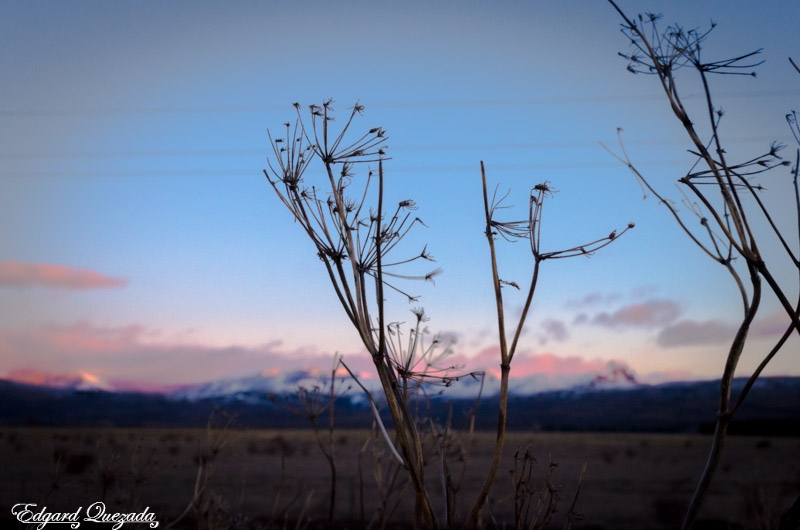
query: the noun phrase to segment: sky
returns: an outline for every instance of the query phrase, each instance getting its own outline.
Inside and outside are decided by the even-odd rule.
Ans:
[[[691,168],[690,145],[652,76],[630,74],[618,53],[629,51],[617,13],[604,1],[541,2],[178,2],[2,2],[0,29],[0,377],[42,384],[77,376],[105,388],[155,390],[219,379],[316,367],[327,370],[335,353],[369,378],[370,363],[334,295],[315,250],[273,192],[262,172],[272,154],[267,134],[296,119],[294,101],[306,109],[332,97],[339,127],[356,101],[365,106],[352,131],[381,127],[387,131],[386,201],[413,199],[426,226],[414,231],[403,250],[413,253],[425,245],[444,272],[433,282],[404,284],[420,301],[388,300],[389,320],[412,324],[412,308],[425,307],[429,330],[449,340],[454,359],[471,369],[497,370],[497,330],[480,182],[480,161],[485,163],[490,187],[508,194],[508,219],[526,217],[529,189],[545,180],[558,191],[546,204],[541,245],[551,251],[593,240],[634,222],[637,226],[594,257],[546,262],[511,376],[539,376],[554,381],[624,366],[644,382],[718,378],[742,308],[731,277],[693,246],[654,197],[646,199],[632,174],[599,144],[618,152],[617,128],[622,128],[626,150],[639,169],[665,194],[681,200],[674,183]],[[619,2],[630,16],[649,11],[663,14],[663,26],[676,22],[690,29],[716,23],[704,56],[721,59],[763,48],[757,77],[713,77],[715,103],[725,109],[722,130],[730,158],[745,160],[782,141],[791,160],[796,146],[784,117],[800,104],[800,77],[787,60],[800,57],[796,35],[797,3],[787,0],[757,6],[750,1]],[[738,374],[748,376],[788,322],[773,297],[765,296]],[[795,222],[788,167],[759,178],[778,223],[790,230]],[[533,266],[527,243],[499,243],[501,277],[524,285]],[[797,273],[767,233],[761,247],[792,297],[797,297]],[[792,338],[764,373],[800,376],[797,338]],[[680,72],[681,89],[702,131],[706,130],[697,76]],[[504,290],[510,314],[518,316],[525,294]]]

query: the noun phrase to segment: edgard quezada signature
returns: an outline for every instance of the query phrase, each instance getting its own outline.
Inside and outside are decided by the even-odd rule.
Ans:
[[[11,512],[20,523],[33,525],[38,530],[44,529],[48,524],[60,525],[67,524],[69,528],[76,529],[80,527],[82,522],[93,523],[111,524],[111,530],[120,530],[124,524],[146,524],[151,528],[157,528],[159,524],[154,513],[150,512],[148,506],[141,512],[126,513],[108,512],[103,502],[99,501],[89,505],[84,511],[81,506],[73,512],[50,512],[45,505],[41,507],[34,503],[17,503],[12,507]]]

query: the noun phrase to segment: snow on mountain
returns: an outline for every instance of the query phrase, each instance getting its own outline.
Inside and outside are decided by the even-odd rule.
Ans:
[[[311,391],[315,388],[328,389],[329,377],[322,376],[318,371],[310,370],[297,370],[292,372],[280,373],[263,373],[237,378],[228,378],[197,385],[185,387],[170,393],[169,396],[175,399],[184,399],[192,401],[222,397],[229,397],[244,400],[251,398],[257,399],[272,396],[296,393],[300,387]],[[336,387],[343,386],[342,378],[337,377]]]
[[[21,370],[13,373],[8,379],[20,383],[62,390],[88,391],[93,390],[113,391],[116,389],[103,379],[88,372],[60,373],[50,373],[28,370]]]
[[[193,401],[222,397],[246,401],[259,400],[272,396],[293,395],[301,388],[312,391],[316,388],[327,394],[330,379],[317,371],[297,370],[285,373],[264,373],[238,378],[230,378],[182,388],[169,394],[171,398]],[[633,373],[626,365],[610,362],[603,371],[568,375],[562,374],[555,375],[542,373],[510,378],[509,389],[511,394],[524,396],[551,391],[578,391],[635,388],[641,386]],[[440,395],[453,399],[474,398],[480,393],[486,397],[498,395],[500,386],[499,378],[491,373],[481,375],[465,375],[447,385],[432,384],[427,387],[428,394],[432,396]],[[348,394],[354,402],[363,399],[363,392],[347,377],[336,377],[337,393],[343,392],[347,386],[353,388]],[[374,379],[361,381],[370,391],[380,393],[379,383]]]

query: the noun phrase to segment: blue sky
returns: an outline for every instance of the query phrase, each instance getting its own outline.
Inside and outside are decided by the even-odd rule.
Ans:
[[[593,258],[545,263],[517,373],[595,371],[610,361],[625,363],[644,380],[708,377],[720,373],[730,332],[739,314],[738,295],[728,275],[691,245],[653,198],[645,201],[633,176],[597,143],[616,147],[616,128],[623,127],[628,152],[641,170],[667,193],[691,165],[687,141],[652,77],[631,75],[617,53],[628,49],[612,6],[600,1],[549,2],[333,3],[182,2],[125,4],[89,1],[74,3],[5,3],[0,21],[0,161],[0,376],[34,380],[33,374],[87,374],[113,386],[172,385],[306,365],[325,366],[335,351],[370,369],[309,244],[278,201],[261,172],[271,153],[266,134],[294,117],[293,101],[308,105],[333,97],[340,118],[358,100],[367,108],[354,130],[382,126],[388,133],[387,195],[391,201],[413,198],[427,227],[414,233],[412,243],[427,246],[445,272],[435,283],[410,285],[431,318],[429,328],[454,338],[458,358],[485,362],[496,341],[488,251],[483,233],[479,161],[485,161],[490,183],[511,192],[510,201],[524,217],[529,188],[546,179],[559,191],[546,208],[543,245],[554,249],[601,237],[634,221],[637,228]],[[690,28],[717,22],[706,56],[720,58],[764,48],[757,78],[715,78],[713,87],[727,115],[722,127],[730,149],[739,160],[763,152],[773,139],[794,146],[783,116],[800,102],[800,79],[786,57],[800,58],[794,25],[798,8],[792,1],[774,2],[767,10],[747,2],[622,2],[629,15],[650,10]],[[776,303],[766,299],[743,369],[752,368],[783,322]],[[789,227],[793,221],[788,169],[763,177],[766,199]],[[502,276],[522,284],[530,272],[525,243],[502,249]],[[770,368],[770,373],[800,375],[795,338]],[[698,81],[688,71],[680,77],[690,104],[701,105]],[[392,320],[412,321],[405,300],[391,301]],[[782,276],[795,281],[786,263],[774,262]],[[509,307],[522,307],[521,296],[509,299]]]

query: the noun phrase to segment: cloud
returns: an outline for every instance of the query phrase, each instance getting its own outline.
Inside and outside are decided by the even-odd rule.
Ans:
[[[25,338],[32,341],[47,350],[59,351],[70,354],[114,353],[134,350],[142,346],[142,341],[148,333],[142,325],[134,325],[111,327],[97,327],[85,322],[81,322],[68,326],[44,325],[36,330],[29,332]]]
[[[791,322],[787,312],[780,310],[776,312],[755,320],[751,326],[750,335],[756,337],[772,337],[776,339],[782,335],[786,330]]]
[[[589,317],[586,313],[582,312],[579,312],[575,317],[573,321],[573,324],[579,325],[584,324],[589,322]]]
[[[723,343],[731,340],[736,332],[736,327],[718,320],[695,321],[689,320],[682,320],[661,330],[657,335],[656,342],[663,347],[683,347]]]
[[[568,301],[567,305],[575,309],[583,309],[602,305],[606,305],[618,301],[622,296],[618,293],[608,293],[594,292],[586,295],[582,298],[575,300]]]
[[[540,345],[545,345],[551,340],[557,342],[562,342],[568,339],[569,333],[565,325],[562,321],[555,319],[546,319],[541,324],[541,328],[543,328],[544,332],[539,338]]]
[[[578,356],[561,356],[549,353],[534,354],[528,351],[518,350],[513,359],[511,373],[512,377],[528,376],[534,374],[540,374],[561,375],[594,373],[606,366],[608,361],[600,359],[588,359]],[[454,355],[449,358],[452,364],[463,365],[469,371],[482,370],[499,376],[500,355],[499,346],[494,345],[484,348],[473,356]]]
[[[713,319],[704,321],[682,320],[661,330],[656,339],[658,344],[664,347],[671,347],[692,346],[730,342],[733,338],[738,328],[739,323],[732,324]],[[790,322],[788,315],[782,310],[754,320],[750,328],[748,337],[753,339],[766,338],[778,339],[786,330]]]
[[[535,374],[546,374],[552,376],[559,376],[593,374],[603,369],[608,361],[600,359],[588,359],[578,356],[563,356],[547,353],[530,355],[516,356],[512,362],[512,372],[518,376],[527,376]]]
[[[0,261],[0,286],[17,287],[40,287],[81,290],[114,288],[125,287],[128,283],[128,279],[107,276],[91,270],[74,268],[62,265],[38,263],[26,263],[15,261]]]
[[[222,378],[248,375],[263,372],[281,372],[316,368],[322,371],[330,370],[334,352],[320,351],[314,348],[286,349],[279,340],[256,346],[215,346],[193,343],[186,338],[170,339],[158,330],[140,325],[114,326],[98,326],[83,322],[66,326],[56,325],[0,330],[0,342],[5,378],[17,374],[27,381],[46,380],[50,377],[65,378],[79,376],[84,380],[91,379],[87,374],[115,389],[126,388],[152,389],[211,381]],[[353,351],[345,356],[349,366],[358,373],[372,370],[370,356]]]
[[[595,315],[589,322],[596,325],[612,328],[635,327],[651,328],[665,325],[675,321],[679,315],[680,311],[677,303],[671,300],[663,299],[655,299],[644,302],[632,304],[623,307],[612,313],[602,312]]]
[[[70,388],[93,389],[112,390],[112,387],[98,377],[88,372],[64,373],[55,373],[30,369],[23,369],[21,370],[13,370],[5,375],[7,378],[21,383],[40,386],[47,386],[57,388]]]
[[[330,373],[334,352],[324,351],[311,347],[288,349],[278,340],[255,346],[216,346],[200,344],[184,336],[169,338],[160,330],[136,324],[123,326],[99,326],[83,322],[66,326],[56,325],[0,330],[0,350],[3,360],[1,377],[37,384],[116,390],[169,391],[187,385],[255,375],[290,376],[300,369],[323,375]],[[604,375],[607,381],[622,367],[627,374],[634,372],[625,362],[596,358],[589,359],[575,355],[566,356],[520,350],[512,360],[511,383],[514,391],[525,393],[567,388],[587,384]],[[475,355],[456,354],[447,358],[447,365],[463,365],[461,372],[484,371],[487,377],[485,391],[488,395],[497,390],[499,375],[499,349],[496,345],[483,349]],[[377,384],[371,359],[363,350],[345,353],[344,358],[350,368],[368,387]],[[451,389],[454,394],[474,395],[476,382],[466,376]],[[658,374],[643,378],[648,382],[661,382],[687,374]]]
[[[599,382],[606,385],[620,385],[625,386],[631,383],[626,378],[635,376],[635,371],[624,361],[595,358],[590,360],[576,355],[564,356],[549,353],[531,354],[527,352],[521,352],[512,359],[511,377],[509,384],[512,392],[520,394],[529,394],[545,391],[567,389]],[[496,393],[499,388],[499,352],[497,347],[483,349],[477,356],[467,359],[466,363],[472,371],[482,369],[486,374],[484,392],[488,395]],[[466,395],[475,384],[466,377],[466,388],[462,388],[457,385],[451,390],[447,390],[448,395]]]
[[[436,334],[441,342],[445,346],[453,346],[459,343],[462,339],[462,335],[460,332],[452,331],[443,331]]]

